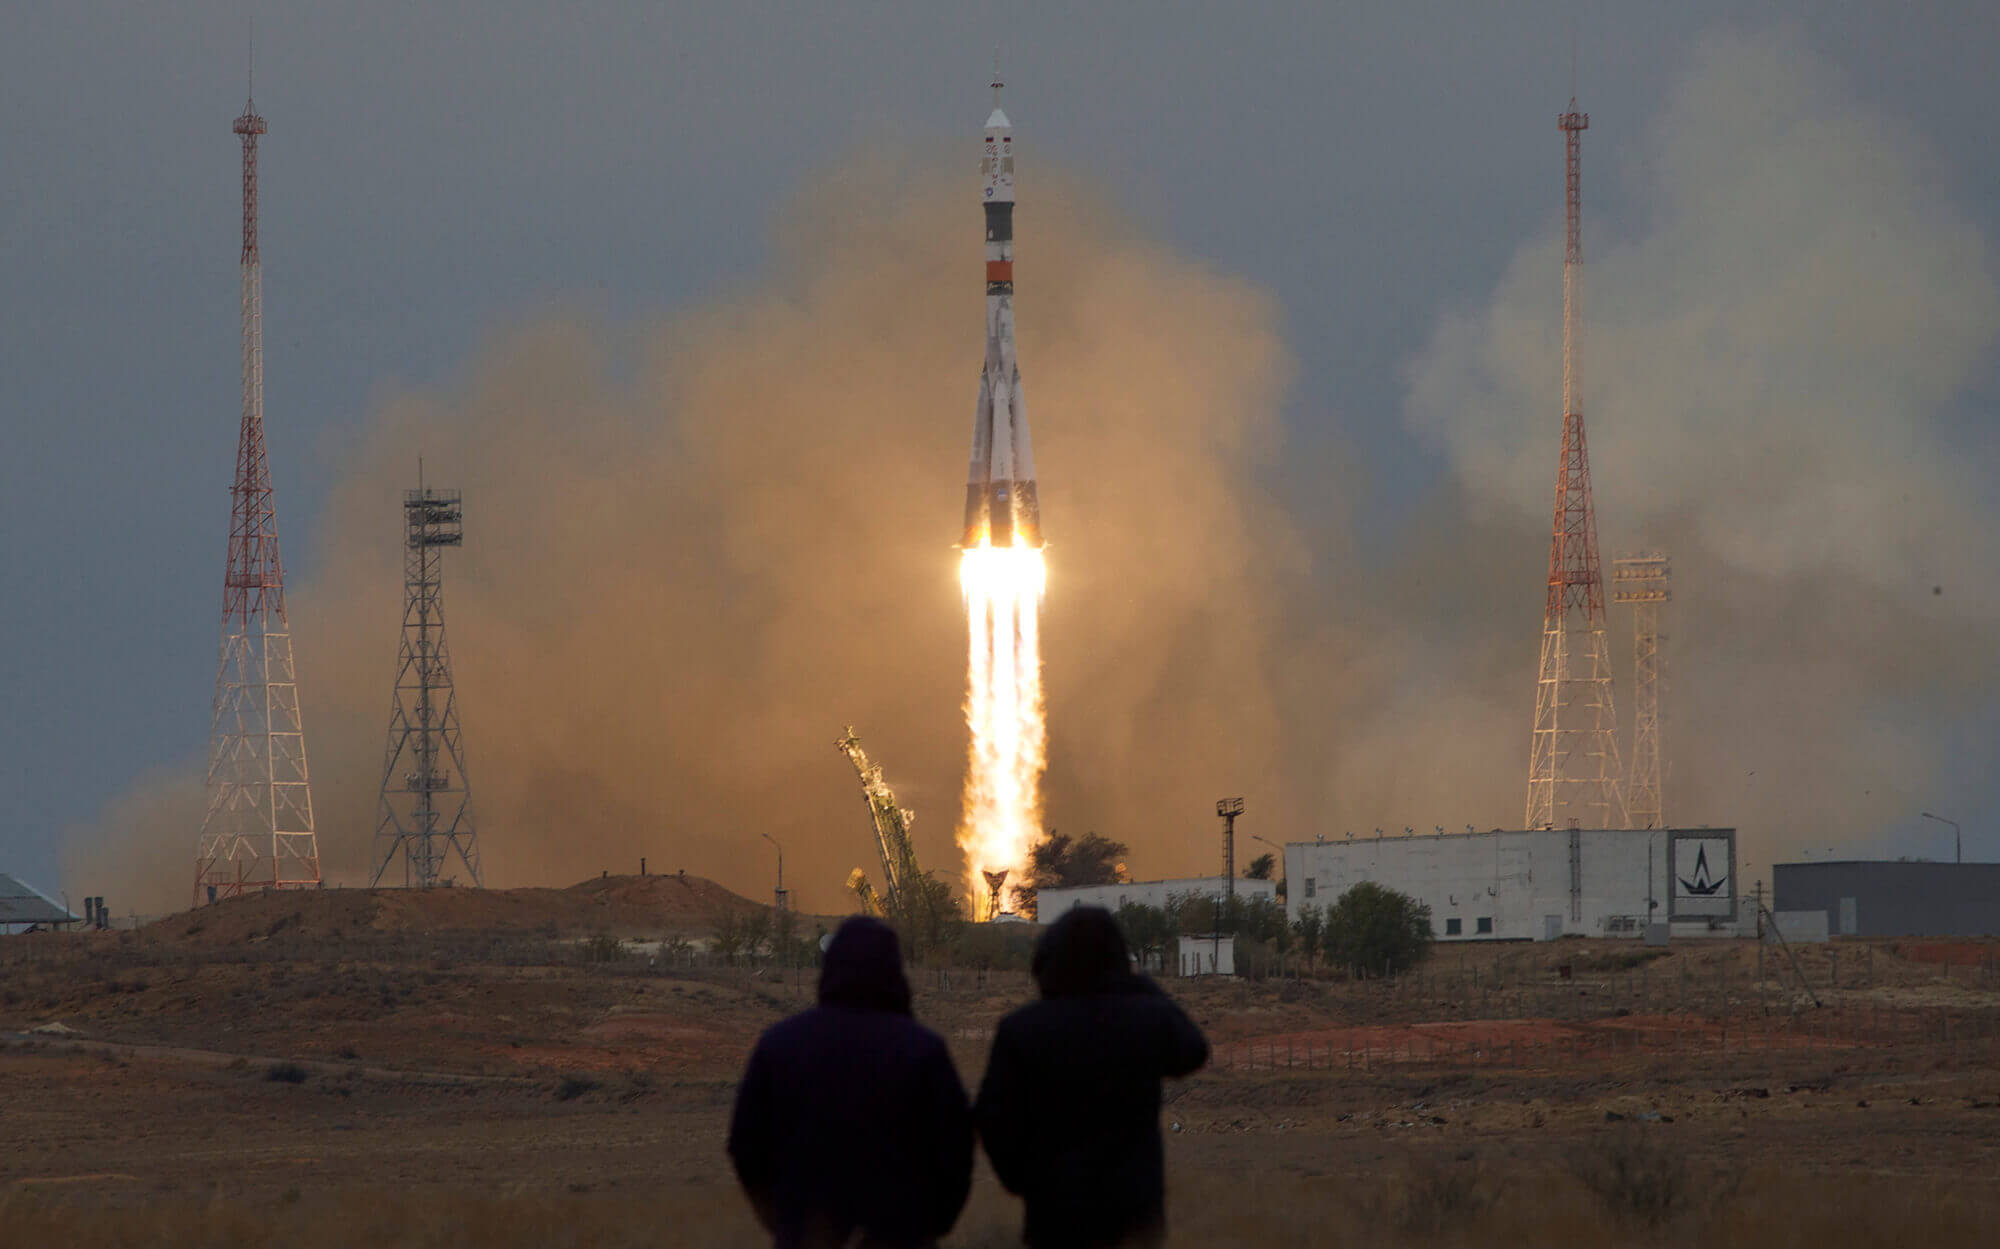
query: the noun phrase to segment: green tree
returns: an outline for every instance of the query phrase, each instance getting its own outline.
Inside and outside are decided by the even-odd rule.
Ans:
[[[771,913],[760,909],[741,916],[739,927],[744,953],[753,960],[759,956],[771,939],[773,931]]]
[[[728,964],[733,965],[737,954],[742,951],[745,937],[740,917],[732,910],[723,910],[716,920],[712,949],[723,956]]]
[[[779,957],[788,968],[798,962],[797,914],[789,906],[774,913],[772,920],[772,948],[774,956]]]
[[[1173,918],[1166,909],[1137,903],[1127,903],[1118,908],[1115,918],[1131,950],[1143,960],[1148,955],[1158,954],[1164,962],[1177,934]]]
[[[1346,890],[1327,912],[1323,935],[1324,950],[1331,963],[1356,969],[1362,976],[1402,973],[1422,962],[1431,952],[1433,937],[1430,908],[1407,895],[1372,882],[1361,882]]]
[[[1271,880],[1277,863],[1274,854],[1266,851],[1252,859],[1243,872],[1244,878],[1259,880]]]
[[[899,915],[894,918],[908,958],[913,961],[948,944],[963,920],[960,892],[932,871],[925,871],[921,878],[922,891],[919,895],[906,899]]]
[[[1305,905],[1300,908],[1298,918],[1291,926],[1302,952],[1308,960],[1316,959],[1321,951],[1324,928],[1324,913],[1319,906]]]
[[[1028,865],[1012,891],[1016,910],[1030,918],[1038,916],[1036,900],[1040,889],[1063,888],[1120,883],[1130,880],[1122,861],[1129,851],[1125,843],[1105,838],[1094,832],[1086,832],[1080,840],[1052,830],[1031,848]]]
[[[1284,908],[1272,898],[1239,899],[1240,913],[1232,930],[1269,945],[1281,953],[1288,944],[1288,926]]]

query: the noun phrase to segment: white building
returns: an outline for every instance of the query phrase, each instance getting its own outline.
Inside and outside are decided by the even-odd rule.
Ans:
[[[1563,829],[1323,840],[1285,845],[1288,919],[1296,920],[1301,906],[1329,907],[1350,887],[1367,880],[1407,894],[1429,906],[1438,940],[1550,940],[1563,935],[1640,936],[1649,923],[1669,923],[1675,936],[1736,929],[1735,829],[1591,830]]]
[[[1040,890],[1037,896],[1037,921],[1046,925],[1076,906],[1096,906],[1114,912],[1127,903],[1164,909],[1169,899],[1197,895],[1213,901],[1224,896],[1229,882],[1226,877],[1217,876]],[[1262,898],[1276,900],[1276,883],[1271,881],[1242,878],[1234,882],[1234,894],[1240,899]]]

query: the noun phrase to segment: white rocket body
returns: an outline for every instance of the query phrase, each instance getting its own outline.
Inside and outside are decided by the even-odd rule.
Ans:
[[[999,83],[995,82],[995,108],[986,123],[981,170],[986,233],[986,337],[969,471],[963,546],[1042,547],[1032,448],[1015,348],[1013,302],[1013,253],[1014,159],[1010,121],[998,105]]]

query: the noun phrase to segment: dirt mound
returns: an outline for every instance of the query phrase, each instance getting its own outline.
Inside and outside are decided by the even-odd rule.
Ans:
[[[658,938],[706,936],[723,915],[767,911],[768,907],[737,895],[709,879],[679,875],[594,878],[565,889],[318,890],[259,894],[223,901],[154,922],[144,931],[157,940],[210,947],[288,939],[332,938],[373,933],[426,932],[533,933],[561,939],[597,935]]]
[[[1989,940],[1968,940],[1955,942],[1891,942],[1887,947],[1894,955],[1913,962],[1956,967],[1974,967],[1987,969],[2000,967],[2000,943]]]

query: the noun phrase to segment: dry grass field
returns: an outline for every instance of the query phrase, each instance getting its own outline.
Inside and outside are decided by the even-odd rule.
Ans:
[[[608,882],[526,898],[451,899],[451,922],[355,894],[245,901],[127,933],[0,940],[0,1240],[10,1244],[193,1246],[727,1246],[760,1244],[720,1150],[735,1074],[757,1031],[810,998],[812,974],[762,966],[668,967],[592,949],[588,937],[695,935],[710,904],[702,885]],[[2000,1006],[1992,946],[1838,943],[1802,952],[1797,970],[1744,943],[1716,941],[1653,952],[1591,943],[1453,948],[1397,985],[1316,980],[1169,982],[1218,1045],[1215,1065],[1173,1089],[1165,1112],[1173,1244],[1193,1246],[1545,1244],[1988,1245],[2000,1218]],[[1030,991],[1021,974],[931,967],[916,973],[919,1015],[949,1037],[967,1080],[977,1080],[992,1023]],[[1019,1211],[982,1168],[971,1206],[948,1245],[1012,1245]]]

